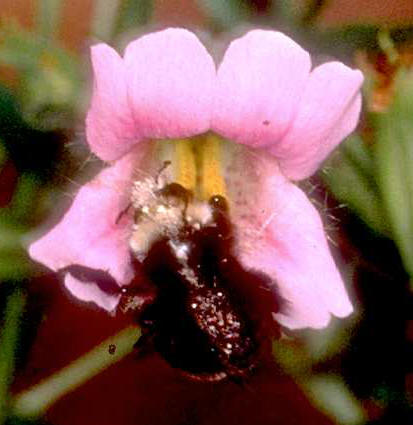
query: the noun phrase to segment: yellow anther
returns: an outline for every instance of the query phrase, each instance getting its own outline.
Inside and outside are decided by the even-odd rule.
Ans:
[[[199,145],[199,194],[201,199],[208,200],[215,195],[220,195],[225,197],[225,184],[221,168],[221,142],[219,138],[212,134],[207,134],[204,140]]]
[[[175,151],[177,162],[176,183],[180,184],[186,189],[191,191],[195,191],[196,181],[196,170],[195,155],[192,142],[189,140],[177,140],[175,146]]]

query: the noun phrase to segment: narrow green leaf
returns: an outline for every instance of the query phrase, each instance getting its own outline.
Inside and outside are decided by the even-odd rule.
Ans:
[[[374,169],[374,164],[372,152],[367,147],[362,139],[359,134],[355,133],[349,137],[341,144],[340,149],[347,161],[351,163],[357,170],[360,173],[367,179],[373,179],[375,174]],[[375,181],[370,183],[375,184]]]
[[[104,341],[82,357],[76,360],[55,374],[36,385],[30,389],[16,396],[13,403],[13,414],[17,416],[29,418],[39,416],[45,412],[51,405],[64,395],[72,391],[111,365],[117,362],[131,352],[134,345],[140,336],[140,330],[134,325],[124,329],[116,335]],[[113,353],[109,353],[109,348],[112,344],[115,348]]]
[[[393,104],[386,113],[376,115],[375,119],[376,131],[376,138],[375,151],[379,184],[382,196],[391,226],[394,239],[400,251],[406,269],[413,277],[413,73],[402,70],[398,74],[395,85],[395,96]]]
[[[9,399],[8,389],[12,379],[14,371],[14,360],[16,348],[18,342],[19,328],[19,322],[25,303],[24,297],[20,291],[16,291],[8,298],[3,325],[0,334],[0,424],[4,423],[7,413],[7,406]]]
[[[375,179],[374,168],[374,163],[370,153],[366,148],[361,138],[357,135],[353,135],[344,143],[336,156],[332,158],[322,177],[336,198],[353,210],[375,231],[385,235],[389,234],[389,227],[385,213],[383,209],[380,193]]]
[[[312,402],[330,417],[338,424],[343,425],[361,425],[366,423],[366,415],[360,403],[355,397],[342,379],[337,376],[324,374],[326,375],[316,375],[305,381],[303,387]]]

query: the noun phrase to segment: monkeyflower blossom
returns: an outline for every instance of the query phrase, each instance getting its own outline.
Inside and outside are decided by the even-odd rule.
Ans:
[[[165,171],[167,181],[191,181],[200,193],[213,194],[214,187],[223,192],[230,205],[229,215],[234,227],[235,253],[243,267],[266,274],[285,300],[285,306],[273,316],[282,325],[293,329],[306,327],[319,328],[327,326],[332,315],[342,317],[349,315],[353,309],[329,249],[319,214],[306,196],[294,183],[312,175],[331,152],[357,125],[361,104],[360,87],[363,80],[362,73],[335,61],[312,67],[310,55],[286,35],[276,31],[254,30],[231,42],[219,66],[192,32],[174,28],[146,35],[130,43],[122,56],[106,44],[92,46],[92,61],[95,79],[93,95],[86,122],[87,138],[91,151],[108,164],[93,180],[81,187],[70,208],[60,223],[29,247],[31,257],[56,271],[74,264],[108,272],[120,286],[128,286],[134,275],[131,260],[131,235],[134,231],[133,217],[126,213],[136,181],[157,173],[165,160],[172,163]],[[121,296],[106,293],[94,282],[80,281],[67,272],[64,285],[79,299],[92,302],[109,311],[115,310]],[[180,152],[189,146],[181,143],[188,143],[197,157],[192,166],[199,168],[197,178],[184,176],[195,172],[191,165],[181,165],[191,157]]]

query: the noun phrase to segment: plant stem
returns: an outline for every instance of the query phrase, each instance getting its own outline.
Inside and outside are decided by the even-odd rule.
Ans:
[[[106,340],[81,357],[70,364],[55,374],[36,385],[28,390],[21,393],[16,396],[13,402],[12,413],[18,416],[32,418],[40,415],[46,411],[53,403],[66,394],[72,391],[108,367],[120,360],[132,351],[134,345],[140,336],[140,329],[134,326],[131,326],[124,329],[116,335]],[[110,350],[113,346],[114,350]]]

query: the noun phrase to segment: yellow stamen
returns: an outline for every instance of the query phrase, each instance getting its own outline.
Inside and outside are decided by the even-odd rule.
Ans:
[[[201,199],[208,200],[215,195],[219,195],[225,197],[225,183],[222,175],[221,164],[221,140],[215,135],[211,134],[207,134],[203,142],[199,147],[199,194]]]
[[[177,164],[176,183],[178,183],[188,190],[193,191],[195,190],[196,182],[196,171],[195,154],[193,150],[192,144],[190,140],[177,140],[175,146],[175,152],[177,160]]]

